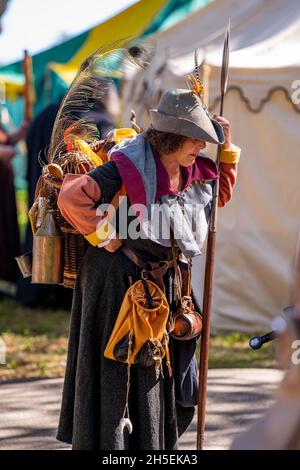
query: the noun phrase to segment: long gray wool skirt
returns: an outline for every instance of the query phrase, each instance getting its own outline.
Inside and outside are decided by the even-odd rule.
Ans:
[[[132,276],[134,281],[139,279],[139,269],[120,249],[113,253],[97,248],[89,247],[79,272],[75,288],[70,323],[68,353],[57,439],[72,444],[72,449],[89,450],[140,449],[145,450],[176,449],[178,438],[187,428],[194,416],[194,407],[183,407],[176,402],[174,378],[169,376],[165,364],[163,374],[157,380],[154,367],[145,367],[138,365],[131,366],[131,375],[129,401],[129,410],[133,428],[132,434],[128,434],[127,429],[122,436],[117,430],[126,401],[127,365],[104,358],[104,351],[112,331],[125,294],[130,285],[128,275]],[[171,362],[173,362],[172,339],[170,339]]]

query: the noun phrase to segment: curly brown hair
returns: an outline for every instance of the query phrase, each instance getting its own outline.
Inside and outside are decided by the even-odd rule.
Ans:
[[[148,141],[152,147],[157,153],[166,155],[177,151],[183,144],[187,139],[187,137],[180,135],[158,131],[153,128],[154,127],[149,127],[145,132],[145,136]]]

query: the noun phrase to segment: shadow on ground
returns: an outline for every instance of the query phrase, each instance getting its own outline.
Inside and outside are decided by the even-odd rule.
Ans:
[[[255,419],[261,416],[266,409],[273,403],[272,395],[282,375],[280,371],[269,369],[211,369],[209,373],[206,429],[205,440],[207,449],[228,449],[234,437],[248,426]],[[55,439],[61,400],[63,379],[39,379],[37,380],[21,380],[2,383],[0,387],[1,414],[0,421],[0,450],[45,450],[70,449],[69,445],[60,442]],[[197,421],[196,416],[190,427],[180,440],[180,449],[195,449]]]

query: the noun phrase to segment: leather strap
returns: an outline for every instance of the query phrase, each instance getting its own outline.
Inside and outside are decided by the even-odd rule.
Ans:
[[[121,249],[124,253],[132,262],[138,266],[143,269],[144,267],[144,266],[140,259],[130,248],[123,244],[121,248]]]
[[[189,264],[188,271],[188,275],[187,290],[186,295],[189,297],[191,297],[191,292],[192,288],[191,281],[192,263],[192,260],[190,259],[188,259],[188,266]]]
[[[179,272],[179,267],[178,265],[176,253],[174,239],[173,234],[171,234],[172,250],[172,252],[174,267],[176,279],[177,289],[180,302],[182,301],[182,295],[181,282]]]
[[[163,280],[163,275],[166,273],[167,269],[174,266],[174,260],[165,260],[158,262],[144,262],[135,254],[133,250],[124,244],[121,249],[124,253],[131,261],[142,269],[142,276],[144,279],[148,277],[148,275],[152,277],[156,284],[160,287],[163,292],[165,292],[165,288]]]
[[[167,269],[174,266],[174,262],[172,258],[172,260],[163,260],[159,262],[143,262],[136,254],[133,250],[124,244],[121,249],[128,258],[138,266],[143,269],[150,272],[158,270],[160,270],[164,273],[165,273]],[[148,269],[150,265],[151,269]]]
[[[188,266],[187,282],[185,286],[184,279],[182,279],[182,288],[181,285],[180,274],[180,269],[178,264],[175,245],[174,241],[173,234],[171,234],[172,250],[173,260],[175,272],[177,287],[178,285],[178,293],[180,301],[181,301],[184,296],[190,297],[191,295],[191,276],[192,260],[187,258]],[[184,290],[184,292],[181,291]]]

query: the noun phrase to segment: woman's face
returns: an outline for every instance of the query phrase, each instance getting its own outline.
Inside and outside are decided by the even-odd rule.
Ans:
[[[206,146],[206,142],[202,140],[188,138],[178,150],[176,153],[176,158],[178,165],[186,167],[192,165],[199,154]]]

